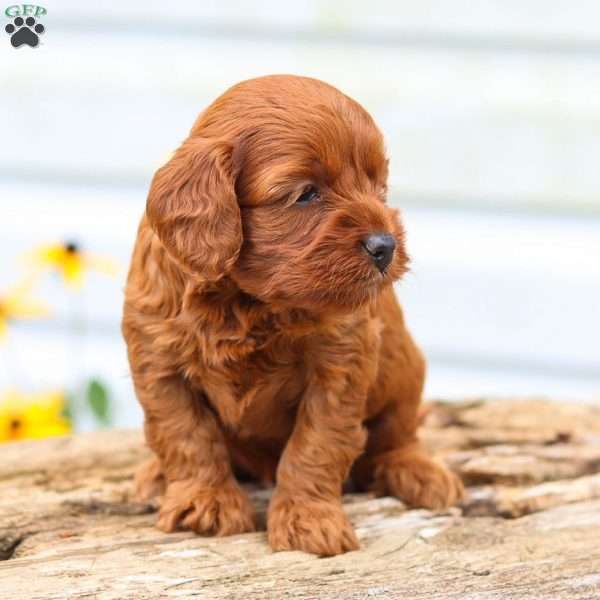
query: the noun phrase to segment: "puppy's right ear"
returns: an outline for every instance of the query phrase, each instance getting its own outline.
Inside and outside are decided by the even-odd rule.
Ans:
[[[169,161],[157,171],[153,179],[146,206],[146,213],[150,224],[169,254],[187,269],[209,280],[217,280],[229,271],[237,259],[242,241],[241,217],[236,195],[232,159],[232,145],[227,141],[199,138],[188,138],[176,151]]]

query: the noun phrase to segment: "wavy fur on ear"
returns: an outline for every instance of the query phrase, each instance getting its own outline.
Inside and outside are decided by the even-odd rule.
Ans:
[[[188,270],[208,280],[216,281],[228,272],[237,259],[242,241],[242,230],[240,212],[234,187],[234,176],[231,162],[232,144],[226,141],[200,138],[187,138],[167,163],[157,171],[153,179],[146,206],[149,223],[170,255]]]

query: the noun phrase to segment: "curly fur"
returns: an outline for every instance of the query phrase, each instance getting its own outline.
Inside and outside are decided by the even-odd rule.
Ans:
[[[387,165],[381,133],[362,106],[323,82],[295,76],[271,76],[243,82],[231,88],[199,116],[188,137],[154,177],[139,230],[127,284],[123,325],[136,392],[145,412],[145,436],[156,457],[137,474],[139,494],[162,496],[158,524],[165,532],[183,528],[206,534],[226,535],[254,529],[253,507],[235,478],[240,472],[276,486],[267,515],[268,540],[275,550],[298,549],[327,556],[358,548],[358,540],[341,506],[342,483],[350,475],[360,488],[395,495],[413,505],[440,509],[461,499],[462,485],[454,475],[428,457],[416,438],[425,362],[406,328],[391,286],[408,268],[403,229],[397,212],[385,204]],[[393,234],[397,245],[392,262],[382,274],[365,253],[361,240],[373,231]],[[295,202],[308,186],[314,186],[319,196],[309,203]]]

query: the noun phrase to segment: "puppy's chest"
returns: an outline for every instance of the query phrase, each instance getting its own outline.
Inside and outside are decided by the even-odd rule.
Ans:
[[[224,423],[242,437],[268,434],[269,429],[279,432],[291,430],[297,406],[305,388],[307,376],[302,345],[277,335],[266,338],[259,329],[256,336],[252,333],[238,343],[231,341],[229,350],[224,353],[225,359],[219,364],[205,361],[199,370],[197,383]]]

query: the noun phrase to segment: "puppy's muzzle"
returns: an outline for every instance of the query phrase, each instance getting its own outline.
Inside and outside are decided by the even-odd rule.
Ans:
[[[363,239],[362,244],[371,260],[380,272],[384,272],[392,261],[396,245],[395,239],[392,235],[385,233],[373,233]]]

